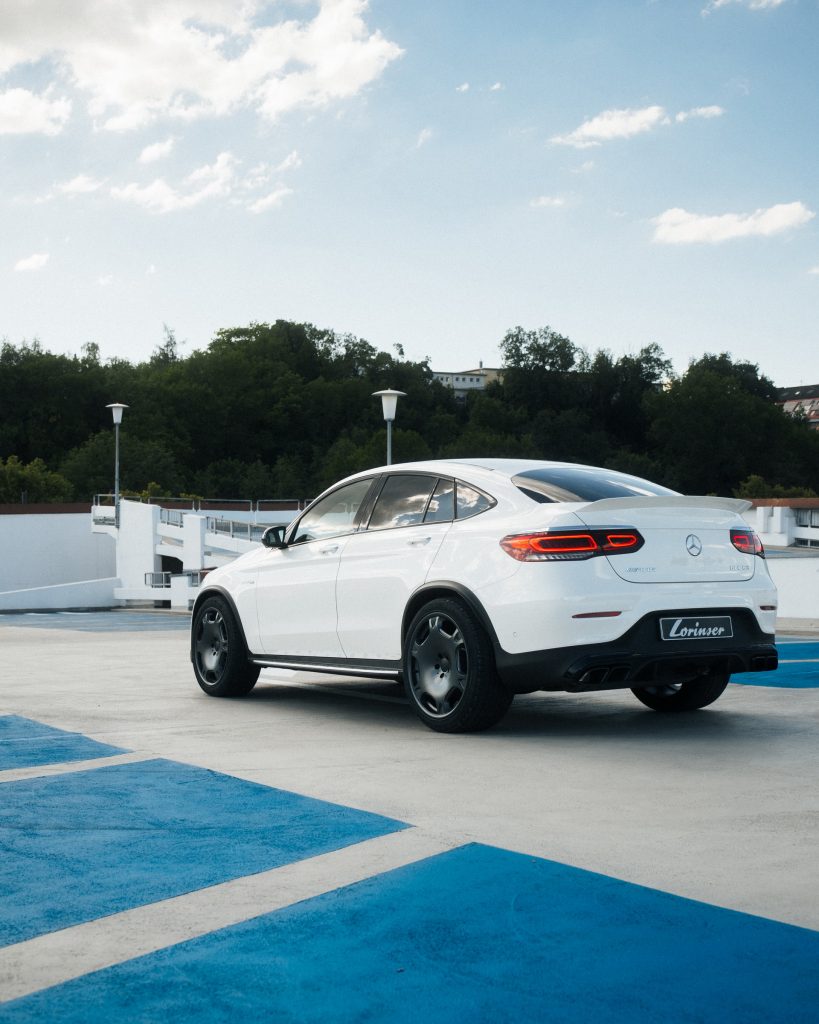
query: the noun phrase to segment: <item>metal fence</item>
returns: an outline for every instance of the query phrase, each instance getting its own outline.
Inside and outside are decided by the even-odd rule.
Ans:
[[[146,572],[144,575],[144,582],[146,586],[153,588],[167,589],[171,587],[171,579],[183,577],[187,579],[189,587],[198,587],[204,578],[211,570],[210,567],[196,570],[186,570],[179,572]]]
[[[206,531],[252,541],[260,541],[265,530],[269,528],[269,524],[257,524],[233,520],[227,520],[208,516],[206,520]]]
[[[182,526],[182,512],[234,511],[245,512],[255,515],[272,512],[298,512],[304,510],[313,499],[260,499],[256,501],[244,499],[220,499],[202,498],[152,497],[146,500],[139,496],[121,495],[131,501],[137,501],[160,506],[160,521],[171,525]],[[92,513],[94,522],[115,524],[115,494],[96,494],[93,499]]]

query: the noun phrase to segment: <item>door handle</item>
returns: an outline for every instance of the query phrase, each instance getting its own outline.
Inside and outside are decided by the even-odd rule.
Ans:
[[[327,554],[333,554],[339,550],[339,545],[338,544],[320,549],[320,553],[324,555]]]
[[[418,538],[408,541],[408,546],[422,546],[427,544],[431,541],[431,536],[427,536]]]

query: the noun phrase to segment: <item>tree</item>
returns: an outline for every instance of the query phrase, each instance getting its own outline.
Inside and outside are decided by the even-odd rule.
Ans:
[[[120,437],[121,490],[140,493],[151,483],[156,483],[165,495],[176,495],[185,489],[185,478],[173,457],[159,442],[142,440],[123,430]],[[71,450],[62,461],[59,471],[71,484],[77,496],[84,499],[98,493],[108,493],[113,490],[114,464],[114,433],[109,429],[92,435],[81,445]]]
[[[578,376],[576,372],[585,354],[567,338],[547,326],[529,331],[519,326],[507,332],[500,344],[504,367],[503,390],[505,400],[514,406],[520,406],[532,415],[543,409],[558,410],[579,405]]]
[[[0,503],[44,503],[65,502],[71,500],[72,490],[70,482],[62,476],[49,470],[42,460],[36,459],[25,465],[13,454],[6,461],[0,460]]]
[[[672,487],[692,493],[715,493],[729,495],[752,473],[775,481],[788,482],[799,471],[789,442],[792,425],[781,409],[766,398],[769,383],[748,363],[732,364],[729,355],[707,355],[691,363],[684,376],[650,399],[650,410],[653,420],[650,433],[655,459],[666,467],[666,479]]]

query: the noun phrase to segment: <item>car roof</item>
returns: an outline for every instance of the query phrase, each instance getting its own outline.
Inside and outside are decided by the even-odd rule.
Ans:
[[[491,487],[492,477],[508,480],[520,473],[540,469],[565,467],[592,472],[601,472],[600,468],[586,465],[549,460],[489,458],[475,458],[455,459],[423,460],[379,466],[358,472],[334,483],[322,493],[335,489],[340,484],[383,473],[398,473],[405,472],[435,474],[456,477],[468,476],[476,483],[481,483]]]
[[[386,465],[355,473],[351,478],[378,473],[413,472],[423,472],[457,476],[459,468],[467,467],[494,473],[509,477],[528,471],[545,468],[569,467],[578,470],[600,471],[600,467],[549,460],[518,459],[508,458],[486,458],[475,457],[465,458],[427,460]]]

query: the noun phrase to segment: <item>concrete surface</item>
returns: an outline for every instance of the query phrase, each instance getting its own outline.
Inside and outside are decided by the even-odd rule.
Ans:
[[[210,700],[195,685],[188,657],[186,623],[178,617],[121,613],[93,617],[17,616],[0,621],[1,672],[0,713],[21,744],[30,721],[29,749],[6,754],[0,776],[4,881],[17,895],[14,913],[26,924],[0,952],[1,1020],[231,1020],[231,1007],[272,1013],[279,1020],[403,1020],[386,994],[402,992],[430,1020],[487,1020],[540,1019],[533,1008],[547,1000],[553,1020],[816,1020],[819,913],[819,644],[811,637],[782,646],[784,669],[768,682],[745,675],[709,710],[669,718],[646,710],[630,693],[522,696],[498,728],[481,736],[442,736],[423,728],[395,685],[265,671],[252,695],[241,701]],[[266,860],[264,828],[290,836],[287,807],[301,796],[321,801],[319,819],[348,808],[353,821],[389,823],[313,849],[311,826],[291,859]],[[54,842],[76,853],[70,869],[55,863],[36,880],[20,881],[22,857],[34,864]],[[239,811],[232,793],[246,793],[239,780],[279,792],[279,817],[266,810],[266,790],[255,809]],[[176,886],[123,893],[142,859]],[[96,895],[86,912],[65,918],[67,885]],[[493,951],[511,944],[522,961],[518,976],[506,958],[503,978],[493,969]],[[249,978],[233,987],[224,964],[235,963],[256,948]],[[688,989],[657,974],[657,952],[691,979]],[[159,833],[175,838],[165,861],[149,853]],[[179,986],[190,997],[191,1017],[179,1016]],[[148,779],[167,796],[153,801],[145,793]],[[556,974],[578,981],[571,997]],[[626,996],[632,985],[644,986],[642,1001]],[[141,819],[134,818],[134,794],[140,792]],[[315,946],[316,931],[336,938]],[[112,861],[111,832],[122,850]],[[196,806],[193,825],[182,808]]]

